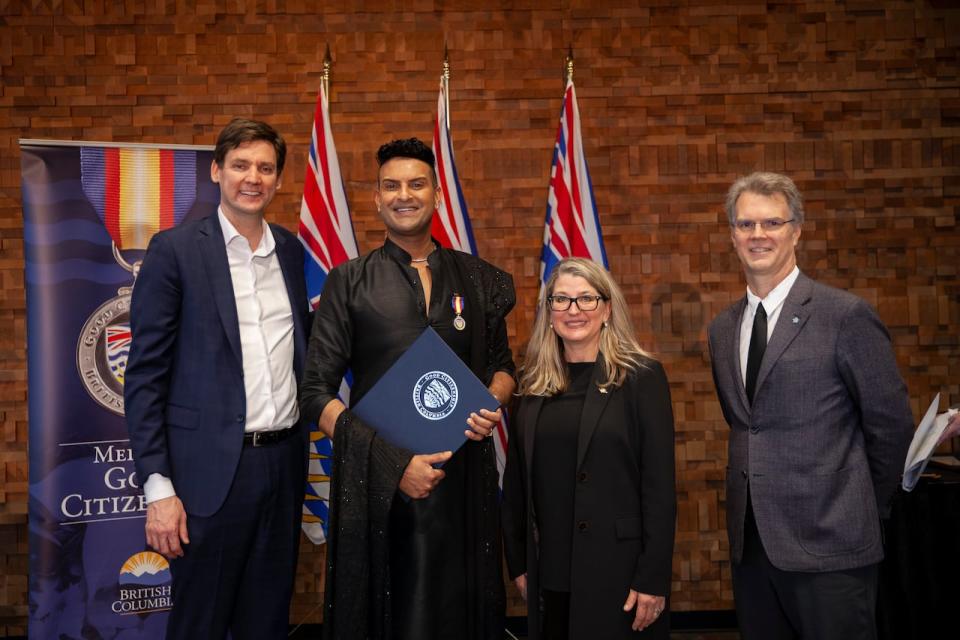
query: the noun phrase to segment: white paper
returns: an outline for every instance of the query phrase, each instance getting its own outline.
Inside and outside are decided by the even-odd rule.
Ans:
[[[903,489],[909,492],[915,487],[928,462],[931,455],[946,434],[944,433],[953,416],[957,414],[957,409],[951,409],[938,416],[936,412],[939,406],[940,394],[936,395],[928,409],[918,427],[909,448],[905,463],[902,484]]]

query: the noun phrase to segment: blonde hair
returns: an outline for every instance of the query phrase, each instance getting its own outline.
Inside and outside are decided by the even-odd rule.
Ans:
[[[593,261],[581,258],[566,258],[557,264],[541,292],[541,297],[538,303],[538,311],[526,352],[524,369],[521,376],[520,393],[524,395],[551,396],[565,391],[569,384],[567,370],[563,356],[563,340],[553,331],[550,321],[551,311],[546,297],[552,295],[558,276],[567,275],[581,277],[603,297],[604,303],[610,305],[610,318],[600,333],[599,346],[605,370],[605,379],[600,388],[622,385],[628,373],[644,365],[643,360],[651,357],[636,341],[633,327],[625,299],[620,289],[607,270]]]

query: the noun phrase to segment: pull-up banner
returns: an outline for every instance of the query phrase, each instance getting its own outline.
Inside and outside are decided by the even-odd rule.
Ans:
[[[169,564],[146,546],[144,536],[145,504],[133,461],[123,415],[123,379],[130,346],[129,305],[139,265],[150,238],[158,231],[216,211],[220,190],[210,180],[211,148],[173,145],[114,144],[20,140],[21,152],[29,379],[29,452],[30,638],[163,638],[172,597]]]

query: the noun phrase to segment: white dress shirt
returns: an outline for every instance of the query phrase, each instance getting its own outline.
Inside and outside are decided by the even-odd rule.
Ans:
[[[744,311],[741,323],[739,348],[740,354],[740,363],[742,382],[746,385],[746,376],[748,355],[754,320],[758,306],[761,302],[767,315],[767,343],[772,335],[785,300],[800,273],[799,268],[795,266],[789,275],[785,278],[762,300],[747,287],[747,305]]]
[[[295,376],[292,365],[294,357],[294,331],[292,310],[276,250],[276,241],[268,224],[263,220],[263,234],[257,249],[252,251],[249,244],[218,208],[218,216],[223,234],[237,310],[246,401],[245,432],[280,430],[294,426],[299,418]],[[144,492],[147,503],[175,495],[175,491],[170,478],[154,473],[144,483]]]

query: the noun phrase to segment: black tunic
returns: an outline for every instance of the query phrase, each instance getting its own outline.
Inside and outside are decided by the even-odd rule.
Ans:
[[[324,406],[336,396],[341,378],[349,368],[353,376],[350,404],[356,404],[428,325],[432,327],[487,385],[496,371],[514,372],[504,319],[515,302],[511,276],[472,256],[438,247],[428,258],[432,279],[432,290],[428,316],[422,286],[408,254],[387,239],[382,248],[337,267],[329,274],[314,323],[301,395],[301,412],[305,419],[316,422]],[[497,638],[501,637],[504,600],[500,573],[496,491],[496,471],[491,442],[467,442],[444,467],[446,476],[428,499],[407,501],[397,497],[391,508],[389,528],[389,580],[394,638]],[[452,326],[455,314],[451,304],[454,293],[463,296],[466,330],[458,331]],[[340,570],[337,581],[351,578]]]
[[[570,386],[565,392],[546,398],[535,431],[536,444],[533,455],[533,493],[537,524],[540,535],[540,587],[553,591],[566,592],[570,590],[570,560],[574,522],[574,497],[579,426],[586,391],[594,365],[593,361],[567,364]]]

